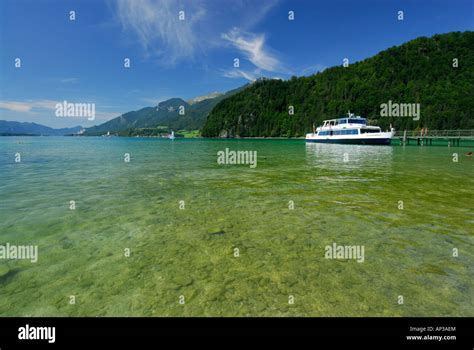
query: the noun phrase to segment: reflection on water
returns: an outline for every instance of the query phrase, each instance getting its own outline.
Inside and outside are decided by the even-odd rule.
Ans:
[[[361,168],[372,169],[389,169],[392,163],[393,147],[387,146],[356,145],[334,144],[311,143],[306,142],[306,159],[309,164],[315,165],[318,169],[333,170],[357,170]]]

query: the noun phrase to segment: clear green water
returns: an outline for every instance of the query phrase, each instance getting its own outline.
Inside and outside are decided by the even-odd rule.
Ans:
[[[0,316],[392,316],[474,316],[474,199],[473,158],[463,155],[474,147],[363,146],[306,144],[301,140],[175,140],[108,138],[2,137],[0,143],[0,244],[37,244],[39,251],[39,261],[0,260]],[[258,152],[258,167],[220,165],[216,161],[218,151],[227,147],[234,150],[254,150]],[[324,259],[325,246],[335,242],[341,245],[364,245],[366,261]],[[131,163],[123,162],[123,153],[131,153]],[[69,210],[69,200],[76,200],[77,210]],[[14,163],[14,155],[21,152],[22,163]],[[452,162],[453,152],[459,152],[459,163]],[[76,304],[70,305],[69,295],[76,295]],[[131,249],[131,257],[124,257],[124,248]],[[404,296],[404,305],[397,304],[399,294]],[[185,210],[179,209],[179,200],[184,200]],[[294,201],[294,211],[288,208],[288,201]],[[459,257],[453,257],[453,248],[459,249]],[[240,257],[234,257],[234,248],[239,248]],[[293,295],[295,304],[288,304],[289,295]],[[404,209],[398,210],[398,201],[403,201]],[[179,296],[184,296],[185,304],[179,304]],[[344,152],[350,160],[344,163]]]

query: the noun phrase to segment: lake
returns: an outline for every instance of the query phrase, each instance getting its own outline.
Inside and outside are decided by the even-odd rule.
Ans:
[[[39,260],[0,259],[0,316],[474,316],[474,158],[464,155],[474,147],[418,146],[372,146],[305,144],[304,140],[231,140],[82,137],[0,137],[0,245],[37,246]],[[257,152],[257,166],[218,164],[218,151],[230,150]],[[351,246],[357,248],[363,259],[347,256]],[[328,257],[328,249],[342,247],[344,252]]]

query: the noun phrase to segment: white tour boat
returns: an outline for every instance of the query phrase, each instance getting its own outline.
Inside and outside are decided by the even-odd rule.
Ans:
[[[348,117],[328,120],[324,121],[323,125],[315,129],[313,126],[313,133],[306,134],[306,142],[331,143],[358,144],[370,144],[389,145],[395,133],[395,129],[391,128],[391,130],[387,132],[382,132],[381,128],[377,126],[369,126],[366,119],[355,115],[349,112]]]

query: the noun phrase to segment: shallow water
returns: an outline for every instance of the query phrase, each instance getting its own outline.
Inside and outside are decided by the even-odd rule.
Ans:
[[[38,245],[39,259],[35,264],[25,260],[0,260],[0,316],[391,316],[474,316],[474,178],[474,158],[463,155],[474,147],[365,146],[306,144],[301,140],[176,140],[128,138],[16,137],[1,137],[0,145],[0,244]],[[217,152],[226,149],[258,151],[258,165],[254,170],[247,165],[217,165]],[[325,247],[331,244],[364,246],[364,261],[325,258]],[[21,153],[21,163],[15,163],[15,153]],[[131,155],[130,163],[124,162],[124,152]],[[71,199],[76,202],[76,210],[69,209]],[[453,162],[453,153],[459,153],[459,162]],[[459,256],[453,257],[453,248],[459,249]],[[70,295],[75,295],[75,304],[70,304]],[[130,249],[130,257],[125,256],[124,249]]]

